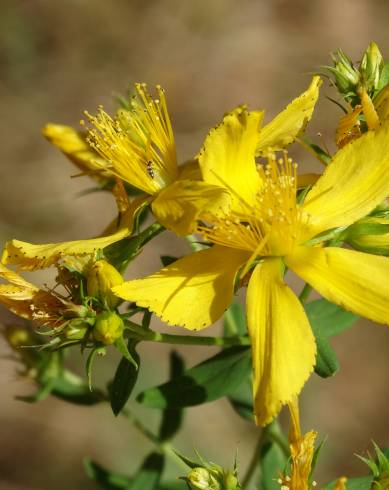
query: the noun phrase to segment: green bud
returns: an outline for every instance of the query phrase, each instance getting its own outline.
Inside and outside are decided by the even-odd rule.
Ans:
[[[24,326],[18,325],[7,325],[4,330],[4,336],[11,348],[15,350],[21,347],[31,346],[36,344],[37,340],[35,334],[31,330]]]
[[[207,469],[203,467],[196,467],[198,468],[193,468],[187,477],[187,481],[196,489],[207,490],[222,490],[222,487],[217,480],[212,474],[212,472]]]
[[[360,66],[360,71],[362,78],[362,82],[364,86],[367,91],[373,91],[377,89],[380,77],[381,72],[384,64],[384,60],[376,43],[371,42],[364,54],[361,61]]]
[[[28,327],[20,325],[7,325],[2,331],[3,336],[13,351],[18,355],[19,359],[25,368],[24,374],[27,374],[32,377],[35,377],[35,369],[40,360],[40,353],[32,347],[42,344],[41,339]]]
[[[387,471],[382,474],[381,474],[377,480],[377,485],[373,486],[372,488],[382,489],[382,490],[389,489],[389,471]]]
[[[115,307],[120,301],[120,299],[112,293],[111,288],[123,283],[123,278],[119,272],[110,264],[104,260],[97,260],[91,268],[87,277],[87,291],[89,296],[98,298],[102,301],[109,307]]]
[[[238,490],[241,488],[235,472],[227,471],[224,476],[224,486],[225,490]]]
[[[70,321],[63,331],[64,337],[69,340],[82,340],[87,333],[89,326],[86,322],[81,319],[75,319]]]
[[[359,72],[355,69],[351,60],[340,48],[332,57],[334,63],[334,67],[327,68],[332,72],[335,78],[335,83],[339,91],[344,95],[348,95],[351,93],[355,93],[360,77]]]
[[[385,216],[371,216],[358,221],[345,230],[343,237],[344,240],[356,249],[369,253],[383,255],[389,255],[389,217]]]
[[[93,330],[93,335],[96,340],[108,345],[112,344],[118,339],[122,336],[124,328],[124,323],[120,316],[114,312],[110,311],[105,311],[97,316]]]

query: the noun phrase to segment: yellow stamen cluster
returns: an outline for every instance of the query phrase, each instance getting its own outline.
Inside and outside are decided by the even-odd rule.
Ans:
[[[175,180],[177,176],[177,162],[173,131],[168,113],[164,91],[160,86],[156,87],[158,98],[154,100],[147,90],[146,84],[135,84],[136,93],[131,100],[131,110],[121,109],[114,119],[109,115],[100,106],[96,117],[86,113],[88,119],[94,128],[89,129],[88,142],[105,160],[111,172],[136,187],[150,194],[157,192]]]
[[[291,249],[297,239],[301,213],[296,201],[297,183],[297,164],[292,161],[285,152],[282,159],[277,160],[275,154],[269,154],[266,165],[257,165],[262,184],[259,194],[255,198],[255,205],[250,205],[239,196],[234,194],[240,205],[241,211],[233,211],[227,217],[212,219],[212,222],[199,225],[197,231],[203,235],[205,239],[220,245],[249,251],[253,253],[252,260],[259,256],[282,255]]]

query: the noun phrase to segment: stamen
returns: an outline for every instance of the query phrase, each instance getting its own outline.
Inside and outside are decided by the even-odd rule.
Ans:
[[[245,250],[252,252],[250,258],[241,272],[241,278],[247,273],[253,263],[258,257],[271,255],[280,256],[290,251],[299,235],[299,229],[302,218],[296,199],[297,185],[297,166],[285,151],[282,158],[277,159],[273,153],[269,154],[267,164],[258,166],[262,184],[254,206],[250,205],[218,176],[221,184],[225,187],[236,197],[241,205],[242,212],[234,211],[226,218],[213,218],[211,223],[201,223],[197,229],[207,240],[220,245]]]
[[[102,168],[108,169],[114,174],[138,188],[152,194],[162,189],[177,178],[177,165],[176,152],[173,132],[163,89],[157,85],[158,99],[153,99],[147,90],[146,84],[135,84],[137,94],[131,99],[131,110],[120,110],[115,118],[108,115],[100,105],[96,116],[85,113],[89,121],[94,127],[89,129],[88,141],[93,148],[104,158],[105,162],[94,162]]]

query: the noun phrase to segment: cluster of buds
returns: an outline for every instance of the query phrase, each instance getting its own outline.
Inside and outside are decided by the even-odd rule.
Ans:
[[[324,67],[334,76],[333,80],[339,92],[353,107],[359,103],[361,90],[365,90],[372,98],[385,84],[384,77],[386,76],[384,68],[384,60],[376,43],[372,42],[365,51],[359,64],[354,64],[350,58],[340,49],[332,54],[333,66],[328,66]]]
[[[367,458],[359,456],[362,461],[367,464],[371,471],[374,477],[374,481],[371,489],[385,490],[389,488],[389,452],[386,450],[384,453],[373,441],[374,448],[376,453],[376,457],[372,457],[369,453]]]
[[[200,463],[196,463],[191,461],[186,458],[182,458],[184,462],[190,466],[191,470],[186,477],[181,478],[186,481],[191,488],[203,490],[239,490],[243,489],[240,485],[237,474],[236,464],[233,470],[226,470],[220,466],[213,463],[207,462],[200,457]]]
[[[72,311],[69,311],[71,319],[65,322],[59,330],[59,337],[62,343],[75,343],[79,342],[92,343],[96,341],[106,345],[114,344],[116,340],[122,337],[124,329],[124,322],[115,310],[120,300],[111,291],[112,287],[122,283],[123,279],[120,273],[110,264],[106,261],[101,259],[94,262],[87,270],[86,277],[87,297],[82,299],[84,304],[80,305],[73,305]]]

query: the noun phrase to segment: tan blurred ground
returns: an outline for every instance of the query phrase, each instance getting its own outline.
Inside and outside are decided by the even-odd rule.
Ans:
[[[181,160],[189,157],[197,151],[209,127],[219,120],[224,111],[244,101],[256,108],[266,108],[271,116],[308,85],[310,71],[329,61],[329,51],[341,47],[356,59],[371,39],[376,41],[389,58],[389,4],[384,0],[248,1],[219,0],[197,1],[51,0],[0,0],[0,146],[1,152],[0,237],[2,241],[12,237],[41,242],[86,237],[97,233],[112,217],[114,210],[112,199],[104,194],[93,194],[80,198],[77,193],[91,186],[87,179],[68,179],[75,171],[40,135],[40,127],[48,121],[77,124],[85,108],[93,111],[100,102],[109,107],[112,92],[124,92],[130,82],[160,83],[166,88]],[[13,363],[0,359],[1,372],[0,437],[0,488],[6,490],[55,490],[95,488],[83,475],[81,461],[84,456],[92,456],[115,469],[125,472],[135,469],[150,446],[122,420],[114,420],[107,407],[82,409],[50,399],[38,405],[30,406],[13,400],[14,395],[28,392],[29,386],[15,379]],[[341,374],[328,382],[313,377],[304,391],[303,411],[306,429],[314,427],[329,438],[318,475],[320,483],[341,474],[352,475],[365,470],[353,453],[364,453],[371,439],[389,446],[389,429],[387,420],[389,332],[385,328],[362,323],[335,341],[342,366]],[[231,464],[238,445],[241,468],[245,468],[256,437],[252,428],[235,416],[226,402],[222,401],[204,407],[188,410],[184,432],[177,440],[177,447],[189,455],[195,446],[204,456],[226,465]],[[167,348],[144,344],[143,386],[165,380],[167,369]],[[330,146],[337,109],[323,98],[310,131],[314,135],[319,129]],[[157,249],[147,248],[142,272],[138,263],[132,271],[133,275],[149,272],[158,267]],[[180,254],[188,249],[169,235],[158,240],[163,253]],[[182,349],[192,363],[207,356],[209,349]],[[98,368],[102,378],[108,379],[115,366],[107,360]],[[144,412],[151,426],[157,422],[154,413]],[[8,352],[2,344],[1,353]],[[322,91],[331,94],[327,86]]]

